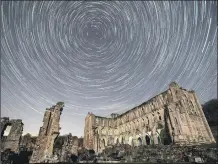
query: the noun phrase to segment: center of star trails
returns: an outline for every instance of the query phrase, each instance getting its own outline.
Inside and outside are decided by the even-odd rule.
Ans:
[[[100,46],[104,44],[105,42],[105,36],[103,32],[105,29],[105,27],[98,23],[99,24],[92,23],[88,23],[83,30],[83,35],[85,40],[88,42],[97,46]]]

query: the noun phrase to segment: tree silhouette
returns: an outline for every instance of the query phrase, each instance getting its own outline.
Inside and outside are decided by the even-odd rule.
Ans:
[[[204,104],[202,106],[205,116],[206,117],[209,124],[211,126],[217,125],[218,121],[218,99],[213,99],[211,100],[210,100]]]

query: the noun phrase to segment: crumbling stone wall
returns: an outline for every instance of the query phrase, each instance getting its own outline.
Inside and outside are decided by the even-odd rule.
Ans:
[[[30,163],[37,163],[49,161],[53,156],[53,149],[54,141],[57,137],[59,134],[60,126],[59,124],[61,112],[62,112],[64,105],[63,103],[57,103],[56,105],[46,109],[43,121],[43,125],[40,129],[39,132],[33,152],[32,157],[31,155]]]
[[[83,147],[84,149],[83,142],[83,138],[81,137],[79,138],[78,139],[78,150],[82,149]]]
[[[105,147],[121,143],[133,146],[157,144],[168,144],[173,141],[176,144],[190,144],[215,143],[215,141],[196,95],[193,91],[188,91],[180,87],[175,83],[171,83],[168,90],[158,95],[146,102],[120,115],[111,118],[99,117],[89,112],[85,120],[84,141],[84,147],[100,152],[105,149]]]
[[[23,136],[22,137],[20,145],[20,147],[26,148],[27,151],[33,151],[34,146],[36,142],[37,137],[33,136],[32,137],[29,133]]]
[[[19,147],[23,130],[23,124],[21,119],[14,119],[10,120],[9,118],[3,117],[5,118],[1,118],[1,151],[6,151],[4,150],[9,149],[13,152],[18,153],[19,151]],[[4,136],[4,131],[6,130],[7,126],[11,126],[10,132],[9,132],[8,136]]]
[[[64,140],[64,142],[61,149],[60,154],[60,160],[58,161],[63,162],[67,162],[69,157],[73,154],[73,155],[77,156],[78,154],[78,150],[79,142],[78,137],[74,136],[73,136],[70,134],[66,136],[63,136]]]

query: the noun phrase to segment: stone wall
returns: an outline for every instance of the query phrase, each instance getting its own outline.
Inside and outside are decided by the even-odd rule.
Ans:
[[[88,113],[88,114],[85,119],[84,137],[83,142],[83,146],[87,149],[93,149],[94,137],[94,131],[93,131],[95,120],[95,115],[91,114],[93,113]]]
[[[201,107],[197,98],[193,91],[188,91],[180,87],[175,83],[171,83],[168,90],[154,97],[148,101],[122,114],[112,118],[99,117],[91,113],[88,114],[85,120],[84,141],[84,145],[86,148],[93,149],[96,151],[101,152],[105,147],[120,143],[128,144],[134,146],[156,144],[168,144],[173,141],[176,144],[181,144],[214,143],[215,141]]]
[[[18,153],[19,151],[19,147],[23,130],[23,125],[22,120],[18,119],[14,119],[10,120],[11,119],[7,118],[3,117],[5,118],[1,118],[1,151],[6,151],[4,150],[9,149],[13,152]],[[9,132],[8,136],[4,136],[4,131],[6,130],[7,126],[11,126],[10,132]]]
[[[37,137],[35,136],[31,136],[29,133],[23,136],[22,137],[20,145],[20,147],[26,148],[27,151],[33,151],[34,147],[34,146],[36,142]]]
[[[78,150],[79,142],[78,137],[74,136],[73,136],[70,134],[66,136],[62,136],[64,140],[60,153],[59,160],[60,158],[59,162],[67,162],[68,159],[72,154],[77,156],[78,154]]]

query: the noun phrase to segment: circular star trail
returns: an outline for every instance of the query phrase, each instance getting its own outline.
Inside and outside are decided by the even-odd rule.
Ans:
[[[42,123],[42,119],[45,108],[53,105],[59,101],[65,101],[65,107],[61,119],[62,133],[71,133],[77,135],[83,135],[84,118],[89,111],[102,116],[106,116],[115,112],[122,112],[142,103],[167,89],[170,82],[175,81],[185,88],[195,90],[202,103],[216,97],[217,73],[216,65],[217,37],[216,13],[217,3],[212,1],[208,2],[178,2],[156,2],[152,1],[142,2],[138,1],[82,2],[35,1],[9,2],[1,2],[1,10],[2,14],[1,21],[2,28],[1,45],[1,110],[3,116],[23,119],[24,125],[24,132],[29,132],[36,135]]]

